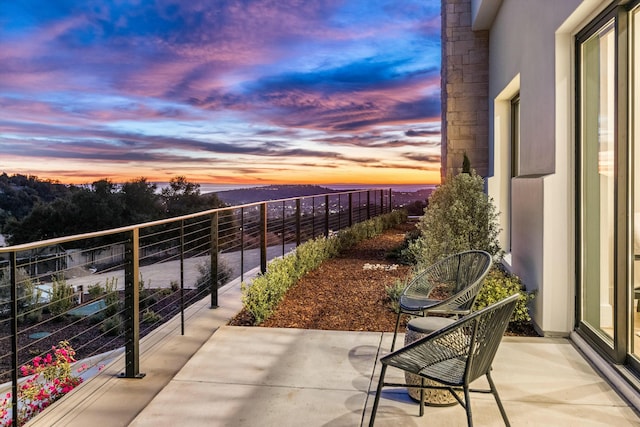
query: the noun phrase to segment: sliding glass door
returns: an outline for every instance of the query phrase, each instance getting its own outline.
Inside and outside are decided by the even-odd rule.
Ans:
[[[612,348],[615,325],[613,314],[614,310],[614,296],[615,188],[616,170],[615,165],[616,145],[614,128],[615,124],[615,26],[612,20],[605,23],[600,29],[581,44],[581,110],[582,186],[581,190],[582,204],[582,264],[583,268],[582,295],[582,320]]]
[[[616,363],[625,363],[640,367],[640,230],[640,115],[637,103],[640,93],[640,66],[634,65],[640,61],[640,13],[637,1],[621,7],[613,4],[576,37],[577,70],[577,174],[577,255],[579,296],[578,319],[578,331],[592,342],[598,350]]]

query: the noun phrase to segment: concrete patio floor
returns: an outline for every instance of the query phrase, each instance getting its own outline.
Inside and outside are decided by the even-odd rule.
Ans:
[[[390,347],[391,333],[355,332],[223,326],[240,308],[239,282],[221,289],[218,309],[210,310],[206,301],[189,309],[186,333],[182,337],[174,321],[144,340],[140,368],[147,375],[142,379],[121,379],[116,376],[122,369],[122,360],[113,362],[100,375],[84,384],[31,422],[28,426],[275,426],[355,426],[368,425],[380,368],[378,360]],[[569,339],[505,337],[495,359],[493,377],[512,425],[517,426],[640,426],[640,419],[634,410],[587,362]],[[409,398],[405,389],[384,388],[375,426],[466,426],[465,410],[459,405],[448,407],[426,407],[424,417],[418,417],[418,405]],[[503,426],[502,420],[492,395],[471,394],[475,426]],[[386,379],[402,381],[402,372],[389,368]],[[484,379],[475,384],[483,387]]]

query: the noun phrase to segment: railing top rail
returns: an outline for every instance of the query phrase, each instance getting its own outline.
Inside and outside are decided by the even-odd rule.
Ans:
[[[0,247],[0,254],[18,252],[63,244],[72,241],[82,240],[129,232],[138,229],[162,225],[178,221],[195,218],[229,210],[258,206],[264,203],[278,203],[307,198],[329,196],[334,196],[344,194],[362,193],[370,191],[384,191],[389,189],[381,188],[374,188],[362,190],[344,191],[303,196],[254,202],[240,205],[236,205],[212,209],[185,215],[143,223],[111,229],[67,236],[60,237],[22,244],[4,247]]]

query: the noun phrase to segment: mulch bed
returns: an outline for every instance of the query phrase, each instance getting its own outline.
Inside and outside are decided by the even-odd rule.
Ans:
[[[296,285],[289,289],[273,315],[259,326],[272,327],[333,330],[394,332],[396,315],[392,310],[385,288],[392,285],[397,281],[407,279],[411,273],[411,267],[400,263],[393,255],[403,243],[405,234],[415,228],[415,223],[407,222],[358,244],[338,257],[325,262],[317,269],[304,276]],[[539,336],[530,324],[510,324],[509,335]],[[251,314],[243,310],[228,323],[237,326],[249,326],[254,324]],[[407,322],[407,316],[403,316],[403,321]]]

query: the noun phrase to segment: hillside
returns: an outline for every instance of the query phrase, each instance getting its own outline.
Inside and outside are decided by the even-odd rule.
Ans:
[[[261,201],[272,200],[315,195],[338,192],[338,191],[323,187],[314,185],[269,185],[269,186],[222,191],[216,193],[219,199],[225,203],[232,206],[257,202]]]
[[[270,185],[270,186],[230,190],[217,192],[215,193],[221,201],[230,206],[234,206],[269,200],[274,200],[339,192],[345,190],[337,190],[315,185]],[[413,192],[397,191],[392,192],[393,206],[407,209],[409,215],[422,215],[423,211],[426,206],[426,201],[434,188],[430,187]]]

